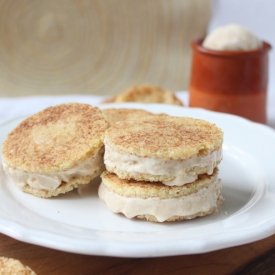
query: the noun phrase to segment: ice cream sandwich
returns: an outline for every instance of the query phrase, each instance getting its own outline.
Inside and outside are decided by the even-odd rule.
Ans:
[[[8,135],[6,140],[3,144],[2,153],[2,160],[4,170],[23,191],[39,197],[51,197],[67,192],[80,185],[89,183],[92,179],[99,175],[105,168],[103,161],[104,146],[103,145],[104,134],[109,125],[105,117],[99,109],[87,104],[71,103],[50,107],[28,118],[22,122]]]
[[[222,159],[223,131],[214,124],[204,120],[186,117],[158,116],[153,116],[138,120],[122,121],[113,125],[106,131],[104,140],[105,148],[104,160],[107,171],[117,174],[119,178],[123,179],[152,182],[161,182],[166,185],[174,186],[175,185],[180,186],[195,181],[201,173],[211,175]]]

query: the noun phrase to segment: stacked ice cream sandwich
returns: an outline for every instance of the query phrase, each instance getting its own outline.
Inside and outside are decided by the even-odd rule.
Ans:
[[[187,117],[157,116],[152,116],[138,120],[121,121],[111,126],[105,133],[104,143],[105,147],[104,162],[107,170],[101,176],[102,182],[99,188],[99,196],[112,212],[124,214],[128,218],[135,218],[157,222],[185,220],[207,215],[217,211],[223,200],[221,193],[222,182],[218,177],[218,166],[222,159],[223,132],[215,125],[206,121]]]

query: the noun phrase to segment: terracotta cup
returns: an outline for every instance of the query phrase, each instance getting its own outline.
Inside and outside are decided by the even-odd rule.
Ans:
[[[189,103],[190,107],[198,107],[220,112],[228,113],[238,115],[249,119],[256,122],[266,123],[266,108],[267,94],[268,72],[268,53],[271,47],[268,43],[264,42],[263,48],[257,50],[247,51],[221,51],[205,49],[202,45],[203,38],[191,43],[193,52],[190,84],[189,89],[190,98]]]

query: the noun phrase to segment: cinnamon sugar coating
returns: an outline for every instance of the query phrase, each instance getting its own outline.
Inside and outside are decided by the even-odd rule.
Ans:
[[[221,148],[223,140],[223,131],[215,125],[204,120],[185,117],[159,116],[143,118],[142,120],[122,121],[112,126],[106,131],[104,143],[111,147],[114,150],[123,154],[132,154],[141,157],[153,157],[165,159],[185,159],[197,156],[205,156],[213,151]]]
[[[104,134],[109,125],[102,113],[98,108],[87,104],[73,103],[68,103],[50,107],[28,118],[19,124],[8,136],[3,145],[2,153],[4,161],[11,167],[28,172],[38,172],[49,173],[55,171],[62,171],[70,168],[97,152],[103,145]]]

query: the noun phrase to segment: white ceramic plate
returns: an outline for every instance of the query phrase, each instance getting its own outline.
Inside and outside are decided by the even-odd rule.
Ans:
[[[219,212],[205,217],[183,222],[173,223],[153,223],[126,218],[121,215],[111,213],[103,203],[99,201],[97,195],[98,179],[88,186],[51,199],[43,199],[21,192],[10,179],[5,176],[1,167],[0,192],[0,232],[22,241],[60,250],[84,254],[113,256],[136,257],[150,257],[201,253],[243,244],[265,238],[275,233],[275,168],[274,164],[275,148],[275,131],[263,125],[254,123],[236,116],[221,114],[200,109],[186,108],[164,105],[118,104],[110,104],[103,107],[129,107],[142,108],[156,113],[165,112],[171,115],[201,118],[217,124],[224,132],[225,136],[223,149],[224,157],[220,167],[220,176],[224,182],[222,192],[225,200]],[[7,135],[23,118],[16,118],[0,125],[0,139],[1,145]]]

